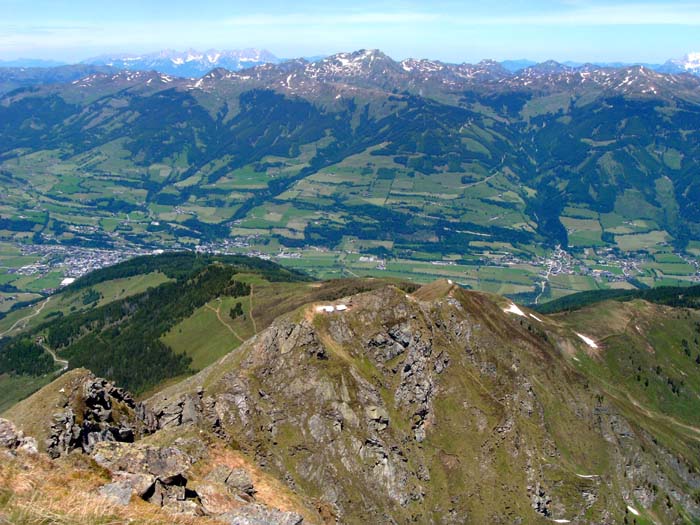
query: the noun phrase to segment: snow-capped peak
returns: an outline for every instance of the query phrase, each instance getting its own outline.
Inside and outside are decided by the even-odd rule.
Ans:
[[[694,52],[686,55],[682,60],[683,69],[695,71],[696,70],[700,70],[700,52]]]
[[[266,50],[253,49],[233,50],[218,50],[212,49],[202,52],[192,49],[182,52],[167,50],[141,55],[127,55],[105,56],[89,59],[85,63],[96,65],[109,65],[115,68],[134,71],[139,70],[155,70],[165,74],[183,77],[200,77],[215,68],[219,67],[234,71],[257,66],[266,63],[277,63],[281,61]]]
[[[696,75],[700,75],[700,52],[692,52],[679,59],[669,60],[657,70],[664,73],[688,73]]]

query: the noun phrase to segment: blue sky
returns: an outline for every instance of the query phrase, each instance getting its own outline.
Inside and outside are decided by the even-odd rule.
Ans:
[[[397,59],[410,57],[473,62],[484,58],[505,59],[519,58],[588,61],[633,61],[662,62],[700,49],[700,1],[622,0],[604,2],[597,0],[503,0],[495,2],[436,0],[431,2],[374,0],[343,2],[308,0],[287,1],[161,0],[0,0],[0,60],[27,57],[73,61],[104,53],[117,52],[144,52],[167,48],[182,50],[191,47],[199,49],[256,47],[265,48],[281,57],[309,56],[366,48],[379,48]]]

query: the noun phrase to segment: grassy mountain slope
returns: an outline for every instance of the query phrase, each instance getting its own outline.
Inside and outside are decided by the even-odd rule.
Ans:
[[[628,301],[639,299],[654,303],[680,307],[696,308],[699,306],[700,286],[691,286],[689,287],[661,287],[649,290],[610,290],[583,292],[571,295],[540,305],[534,305],[533,308],[542,313],[552,313],[576,310],[590,305],[609,300]]]
[[[203,369],[269,325],[276,317],[313,300],[331,299],[357,292],[375,289],[394,281],[376,279],[312,282],[305,276],[264,261],[235,256],[215,256],[175,253],[138,258],[89,274],[36,306],[18,311],[4,322],[9,327],[0,349],[0,387],[7,391],[0,406],[4,410],[54,378],[54,373],[67,361],[70,368],[86,367],[139,393],[157,388],[161,384]],[[413,289],[411,284],[400,284],[408,290]],[[56,363],[49,350],[62,362]]]
[[[253,307],[226,325],[250,337],[219,359],[221,333],[231,333],[221,324],[201,322],[207,306],[194,311],[163,338],[181,330],[180,340],[193,344],[210,330],[211,347],[200,352],[218,360],[187,379],[163,385],[145,402],[156,432],[133,445],[199,450],[187,475],[190,494],[208,489],[201,485],[214,463],[233,457],[275,490],[260,497],[284,497],[310,523],[420,522],[425,523],[551,523],[554,519],[580,523],[693,524],[699,519],[700,426],[698,400],[700,392],[700,314],[695,310],[640,301],[605,302],[550,316],[518,307],[500,296],[467,291],[445,280],[415,289],[376,280],[347,280],[322,283],[271,282],[250,271],[234,276],[252,287]],[[76,369],[6,413],[23,429],[42,438],[49,431],[57,392],[80,391],[63,385],[87,373]],[[211,270],[215,264],[194,272],[198,279]],[[329,314],[318,307],[345,305]]]
[[[556,518],[579,523],[619,523],[632,518],[628,506],[640,513],[636,523],[693,523],[699,511],[693,486],[697,483],[699,438],[696,418],[699,369],[686,367],[682,401],[669,416],[664,416],[672,397],[641,396],[615,361],[626,363],[627,356],[618,355],[604,332],[582,318],[539,318],[503,312],[509,302],[496,297],[462,291],[444,281],[425,287],[409,296],[393,286],[335,301],[349,306],[346,312],[318,313],[313,303],[278,319],[271,327],[203,372],[154,396],[149,402],[156,412],[168,413],[189,398],[200,405],[199,425],[217,428],[226,441],[240,447],[302,494],[329,503],[336,518],[345,523],[389,520],[431,522],[544,523]],[[671,340],[662,338],[658,324],[627,345],[628,353],[648,368],[658,362],[664,369],[681,360]],[[692,333],[697,314],[673,309],[648,311],[649,318],[683,336]],[[576,331],[595,337],[604,350],[593,353]],[[626,312],[600,311],[600,318],[622,317]],[[662,380],[654,380],[653,392],[663,389]],[[659,355],[645,357],[651,344]],[[627,306],[610,302],[614,310]]]
[[[196,352],[189,348],[178,352],[182,345],[172,340],[175,352],[159,338],[204,305],[220,297],[248,296],[250,292],[250,286],[234,279],[241,271],[267,285],[280,281],[303,282],[309,279],[301,274],[283,269],[272,263],[245,257],[206,256],[184,253],[174,253],[151,257],[137,258],[90,274],[34,306],[16,311],[2,321],[3,337],[0,341],[0,388],[7,392],[0,405],[3,411],[25,396],[53,379],[55,373],[68,362],[71,368],[87,366],[110,378],[115,378],[137,391],[149,388],[159,382],[178,375],[191,373],[190,364]],[[201,356],[197,363],[199,367],[207,365],[221,355],[222,349],[217,347],[213,353]],[[207,338],[213,333],[199,334]],[[215,327],[221,330],[226,324]]]

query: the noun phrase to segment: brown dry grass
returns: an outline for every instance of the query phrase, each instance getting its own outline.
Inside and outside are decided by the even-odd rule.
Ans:
[[[440,279],[421,287],[412,294],[418,300],[427,302],[436,300],[447,296],[453,289],[455,286],[446,279]]]
[[[6,452],[0,452],[0,524],[27,525],[117,525],[125,524],[164,525],[176,524],[189,525],[212,525],[218,522],[204,518],[174,516],[153,505],[134,498],[128,506],[115,505],[98,494],[97,489],[109,480],[109,476],[89,462],[86,458],[77,456],[54,462],[44,455],[32,455],[20,454],[13,456]]]
[[[249,473],[256,491],[255,498],[258,503],[284,511],[300,513],[304,518],[304,523],[315,524],[320,522],[318,513],[306,506],[300,497],[296,495],[283,483],[258,467],[243,453],[217,444],[211,444],[209,451],[209,458],[206,465],[201,468],[200,475],[203,477],[218,466],[222,465],[232,468],[243,468]]]

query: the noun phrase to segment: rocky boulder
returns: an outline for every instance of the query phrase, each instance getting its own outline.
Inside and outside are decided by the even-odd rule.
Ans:
[[[232,468],[220,465],[215,468],[203,479],[194,479],[193,468],[202,458],[184,451],[187,444],[182,440],[176,440],[172,446],[158,446],[142,443],[99,442],[94,446],[93,457],[95,462],[109,471],[112,476],[112,482],[100,488],[99,493],[114,503],[126,506],[135,496],[174,513],[198,516],[212,516],[226,523],[245,525],[298,525],[303,521],[300,515],[275,509],[254,501],[255,490],[251,476],[244,468]]]
[[[21,450],[30,453],[37,453],[37,441],[32,437],[26,437],[21,431],[17,429],[13,423],[5,419],[0,418],[0,449]]]
[[[256,504],[247,505],[228,513],[218,516],[218,519],[229,525],[301,525],[304,519],[297,513],[287,512]]]
[[[54,414],[49,433],[45,441],[46,449],[50,456],[55,458],[77,449],[87,453],[92,452],[96,444],[102,442],[133,442],[138,438],[155,430],[155,418],[141,403],[137,403],[129,393],[106,380],[89,375],[71,391],[66,393],[63,409]]]
[[[195,514],[203,514],[196,492],[188,489],[187,471],[196,460],[177,447],[160,447],[138,443],[134,444],[105,441],[96,444],[93,451],[93,458],[101,466],[109,470],[113,477],[114,482],[101,488],[101,493],[116,502],[129,502],[131,495],[135,495],[147,501],[174,511]]]

